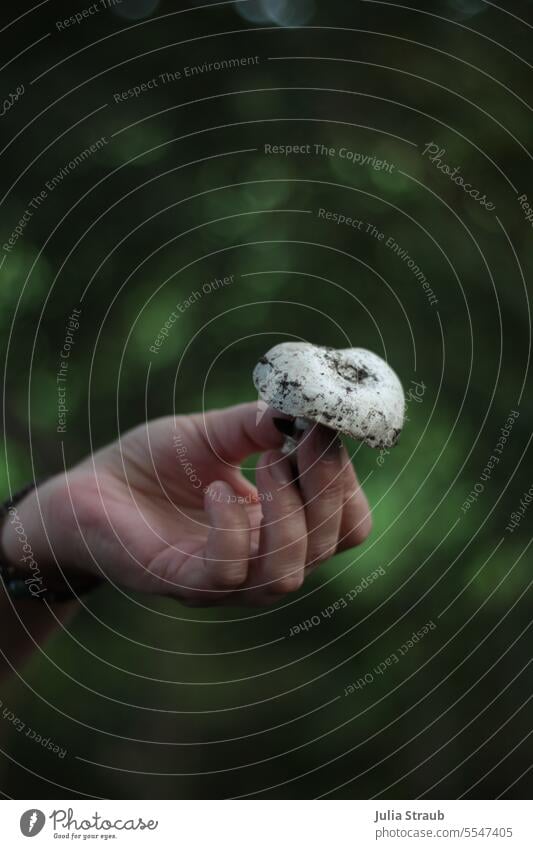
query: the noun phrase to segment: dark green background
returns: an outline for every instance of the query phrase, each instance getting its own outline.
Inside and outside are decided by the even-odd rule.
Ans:
[[[2,70],[2,93],[26,84],[26,96],[0,123],[2,196],[1,243],[8,237],[33,194],[69,160],[103,134],[111,141],[51,193],[0,270],[6,449],[0,462],[3,492],[62,468],[61,440],[56,431],[55,377],[66,320],[91,278],[69,374],[69,413],[63,451],[69,465],[145,418],[254,400],[251,368],[270,345],[295,337],[326,345],[368,347],[388,358],[408,390],[415,380],[426,386],[422,402],[409,404],[409,420],[399,445],[379,466],[376,452],[354,445],[355,461],[374,510],[375,532],[362,549],[332,559],[300,592],[273,609],[191,611],[169,601],[100,590],[68,634],[57,635],[1,696],[26,723],[69,749],[61,761],[2,724],[1,790],[10,797],[39,798],[89,795],[122,798],[266,796],[383,798],[528,796],[528,774],[509,787],[531,765],[531,593],[530,512],[512,536],[504,529],[533,480],[531,452],[530,312],[517,257],[529,288],[532,234],[516,199],[531,188],[531,2],[512,2],[505,7],[529,26],[479,0],[408,4],[319,0],[304,29],[246,22],[230,3],[155,19],[182,7],[166,1],[141,26],[106,12],[62,34],[54,22],[76,11],[74,5],[53,0],[2,33],[2,64],[47,33],[52,34]],[[259,65],[176,82],[116,105],[112,94],[183,66],[250,54],[262,57]],[[401,244],[423,270],[439,300],[433,307],[405,264],[368,235],[318,220],[320,206],[366,220]],[[325,157],[264,156],[263,145],[316,143],[384,157],[396,165],[392,175]],[[379,566],[387,574],[326,624],[288,640],[290,627],[325,608]],[[496,213],[485,212],[421,155],[430,140],[446,149],[446,159],[496,204]],[[343,689],[373,668],[430,619],[439,626],[385,675],[349,698]],[[231,274],[236,283],[199,300],[182,315],[157,358],[147,350],[173,308],[207,281]],[[482,473],[512,409],[521,412],[499,465],[468,513],[460,508]],[[23,6],[2,5],[0,27],[22,13]],[[271,61],[278,56],[325,57]],[[31,86],[30,79],[60,63]]]

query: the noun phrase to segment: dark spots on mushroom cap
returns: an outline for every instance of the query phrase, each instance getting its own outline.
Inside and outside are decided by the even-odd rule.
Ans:
[[[396,445],[399,439],[401,433],[401,429],[393,429],[393,439],[392,446]]]
[[[293,382],[289,380],[288,372],[285,372],[283,376],[279,378],[278,384],[280,393],[285,396],[290,392]]]
[[[289,373],[285,372],[282,376],[278,376],[277,382],[277,386],[279,394],[283,398],[297,390],[303,389],[303,382],[297,379],[289,379]]]
[[[357,367],[350,364],[342,363],[337,363],[336,369],[339,375],[346,380],[348,380],[353,383],[361,383],[369,379],[371,376],[367,370],[361,367]]]
[[[325,357],[328,363],[335,372],[343,379],[353,384],[360,383],[369,379],[376,380],[375,375],[370,374],[367,369],[345,362],[334,349],[325,349]]]

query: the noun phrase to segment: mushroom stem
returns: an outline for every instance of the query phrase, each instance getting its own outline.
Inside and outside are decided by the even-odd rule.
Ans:
[[[302,417],[274,417],[273,421],[276,428],[285,438],[282,448],[282,454],[289,456],[295,452],[303,434],[311,428],[314,424],[313,420]]]
[[[281,450],[284,455],[290,455],[295,452],[302,437],[306,431],[313,427],[314,423],[309,419],[298,417],[293,421],[293,431],[291,435],[287,434]]]
[[[298,484],[299,478],[297,451],[302,438],[310,429],[321,425],[317,422],[305,417],[297,417],[293,419],[283,418],[273,418],[276,428],[284,435],[285,439],[280,452],[288,458],[295,473],[295,477],[294,482]],[[336,439],[340,439],[340,432],[335,430],[330,429],[332,436],[332,440]]]

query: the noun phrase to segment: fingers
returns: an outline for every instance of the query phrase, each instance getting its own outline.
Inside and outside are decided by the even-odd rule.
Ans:
[[[336,553],[339,540],[344,501],[344,466],[351,466],[349,458],[337,433],[321,425],[315,425],[306,434],[299,445],[297,455],[299,475],[299,483],[304,502],[308,533],[308,540],[306,565],[312,567],[330,558]]]
[[[227,483],[220,481],[210,485],[204,502],[210,526],[204,557],[189,558],[179,580],[186,599],[194,604],[271,604],[284,594],[296,591],[303,585],[306,568],[316,566],[340,551],[359,545],[370,534],[371,520],[368,502],[359,484],[347,453],[336,433],[318,425],[302,441],[298,450],[298,470],[292,461],[278,451],[270,451],[260,457],[256,475],[263,518],[257,543],[258,530],[250,528],[250,514]]]
[[[282,414],[271,409],[262,402],[253,402],[207,413],[202,424],[205,436],[212,451],[226,462],[239,463],[246,457],[252,454],[282,445],[284,437],[272,419],[284,418]]]
[[[357,546],[363,543],[371,533],[372,525],[372,519],[369,504],[365,494],[359,483],[353,466],[350,462],[344,465],[342,476],[343,484],[343,509],[339,535],[338,552],[343,551]]]
[[[210,526],[203,556],[190,557],[181,571],[180,580],[185,595],[201,602],[216,601],[244,584],[247,578],[250,553],[251,531],[247,513],[243,505],[239,503],[232,489],[227,483],[219,481],[211,484],[206,492],[204,504]]]
[[[180,429],[186,449],[186,464],[193,469],[195,480],[207,482],[214,479],[228,482],[238,495],[246,499],[250,503],[257,501],[257,492],[255,487],[241,472],[241,463],[248,456],[272,448],[281,447],[284,437],[279,428],[279,421],[288,418],[271,409],[262,402],[254,402],[224,409],[212,411],[204,415],[185,417],[180,421]]]
[[[259,459],[257,478],[263,512],[263,522],[261,530],[257,559],[251,570],[249,586],[266,597],[297,591],[303,583],[307,548],[307,525],[302,497],[295,479],[295,473],[290,461],[279,452],[271,451]]]

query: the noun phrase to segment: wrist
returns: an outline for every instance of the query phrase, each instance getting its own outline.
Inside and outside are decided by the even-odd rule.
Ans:
[[[3,506],[0,530],[0,559],[2,575],[11,597],[41,599],[52,601],[65,601],[85,592],[97,583],[96,579],[80,574],[79,570],[63,561],[63,552],[69,549],[67,528],[61,528],[59,539],[55,539],[54,528],[56,523],[49,507],[57,487],[53,479],[41,485],[38,491],[32,487],[28,487]]]
[[[12,501],[3,505],[0,532],[0,554],[4,563],[28,575],[35,574],[37,579],[40,572],[47,573],[47,567],[52,563],[51,552],[44,547],[41,539],[45,536],[39,513],[36,489],[32,487],[14,496]]]
[[[36,603],[35,599],[14,598],[7,586],[7,582],[0,581],[0,683],[25,661],[46,638],[58,629],[60,622],[65,622],[75,614],[78,606],[75,601],[53,605],[54,609],[52,614],[48,605]]]

